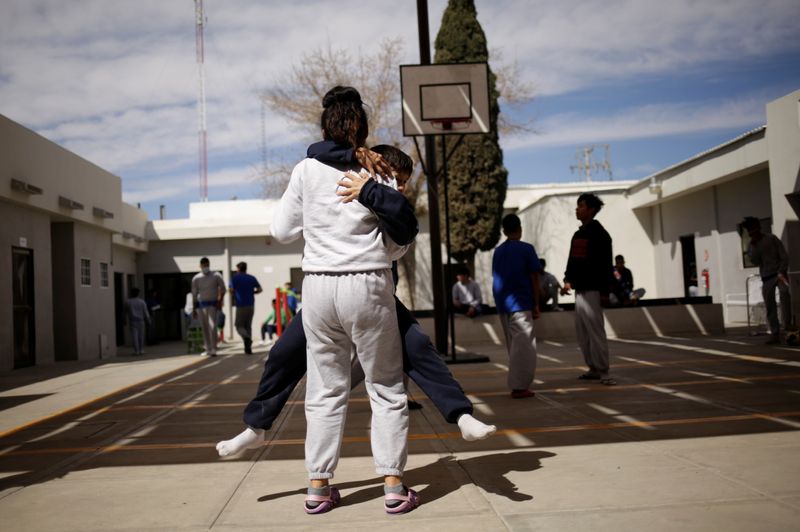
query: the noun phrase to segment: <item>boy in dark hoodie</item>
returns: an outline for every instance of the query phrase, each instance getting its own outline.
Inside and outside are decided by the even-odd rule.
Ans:
[[[610,375],[608,342],[605,334],[602,302],[607,301],[613,277],[612,254],[612,239],[595,217],[604,204],[599,197],[591,193],[582,193],[577,200],[576,217],[582,224],[572,237],[569,256],[561,295],[568,295],[571,289],[575,289],[575,320],[577,340],[589,370],[578,378],[586,380],[598,380],[605,385],[615,385],[616,381]]]

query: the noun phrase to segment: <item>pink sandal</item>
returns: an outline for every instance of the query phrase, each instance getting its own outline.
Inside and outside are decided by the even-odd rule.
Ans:
[[[330,487],[330,494],[326,496],[322,495],[307,495],[304,502],[304,509],[307,514],[319,514],[327,512],[334,508],[339,503],[341,499],[338,489],[334,487]],[[307,502],[316,502],[321,503],[314,507],[309,507]]]
[[[403,495],[396,493],[390,493],[385,495],[385,512],[389,514],[400,514],[409,512],[419,505],[419,495],[413,490],[406,487],[407,495]],[[387,506],[386,501],[402,501],[402,503],[396,506]]]

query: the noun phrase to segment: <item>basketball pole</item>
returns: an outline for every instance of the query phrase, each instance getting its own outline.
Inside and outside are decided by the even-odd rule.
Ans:
[[[427,183],[432,284],[432,289],[434,312],[434,338],[437,351],[441,354],[447,354],[447,324],[445,292],[443,273],[441,247],[441,235],[438,184],[436,170],[435,138],[431,135],[425,135],[425,163]],[[424,65],[431,65],[430,43],[427,0],[417,0],[418,31],[419,35],[420,63]]]
[[[452,280],[452,260],[450,230],[449,197],[447,162],[447,150],[446,135],[440,135],[442,147],[442,176],[444,188],[445,216],[445,229],[446,241],[447,263],[448,271]],[[455,362],[457,358],[456,355],[455,314],[452,302],[448,305],[449,311],[450,343],[450,354],[451,360]]]
[[[448,271],[452,271],[451,257],[452,259],[450,232],[449,199],[449,192],[447,163],[449,159],[453,155],[463,139],[465,135],[460,135],[449,155],[447,152],[447,144],[446,139],[447,135],[442,134],[440,137],[442,145],[442,150],[441,154],[442,160],[441,175],[444,189],[445,207],[445,222],[446,244]],[[447,307],[449,311],[450,343],[450,351],[449,358],[445,356],[445,363],[450,364],[486,363],[490,361],[488,356],[464,351],[459,358],[456,353],[455,312],[450,303]]]

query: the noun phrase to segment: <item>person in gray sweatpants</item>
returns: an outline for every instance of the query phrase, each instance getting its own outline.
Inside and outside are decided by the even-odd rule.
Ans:
[[[199,319],[202,327],[205,350],[201,356],[217,356],[217,325],[218,309],[221,309],[225,291],[225,284],[221,274],[210,271],[210,261],[206,256],[200,259],[201,272],[195,275],[191,283],[192,294],[194,303],[193,317]]]
[[[788,271],[789,264],[788,255],[781,240],[776,236],[770,233],[763,233],[759,219],[754,217],[746,217],[742,223],[750,238],[747,252],[753,264],[759,267],[759,273],[762,280],[762,294],[764,299],[770,331],[770,337],[767,343],[772,344],[780,343],[780,324],[785,330],[792,326],[791,307],[791,298]],[[781,319],[779,323],[775,294],[776,289],[779,293],[781,308]]]
[[[377,474],[402,477],[407,453],[407,439],[408,421],[405,390],[402,377],[402,357],[388,355],[402,352],[398,328],[387,326],[397,322],[395,306],[374,305],[377,296],[381,299],[393,299],[393,286],[390,269],[341,275],[306,274],[303,283],[304,304],[303,323],[307,338],[308,353],[306,415],[309,428],[306,443],[306,463],[311,479],[331,478],[337,464],[351,384],[351,345],[355,345],[356,355],[365,375],[365,385],[369,396],[372,413],[370,441]]]
[[[125,309],[135,356],[143,354],[143,348],[145,341],[145,332],[146,328],[150,323],[150,316],[148,310],[147,305],[143,299],[139,297],[140,293],[140,289],[133,287],[130,291],[130,299],[126,302]]]
[[[493,292],[498,313],[505,336],[509,360],[508,385],[511,390],[511,397],[515,399],[527,398],[536,395],[529,388],[534,379],[537,362],[536,339],[534,331],[534,320],[539,317],[539,274],[541,267],[537,253],[531,244],[521,241],[522,233],[521,221],[517,215],[509,214],[502,219],[502,228],[507,240],[495,249],[492,260]]]
[[[419,500],[416,492],[401,483],[407,457],[408,411],[402,371],[402,351],[394,303],[391,264],[405,253],[408,246],[399,246],[385,233],[375,214],[358,201],[347,201],[348,192],[340,189],[351,183],[361,167],[352,163],[330,166],[309,157],[295,166],[287,188],[273,214],[271,233],[279,243],[289,243],[303,236],[304,308],[303,327],[307,339],[306,436],[306,462],[310,483],[304,507],[307,514],[324,513],[338,504],[340,497],[337,489],[328,485],[338,462],[350,389],[350,354],[353,347],[365,373],[365,383],[372,411],[371,440],[376,472],[384,476],[384,508],[387,513],[404,513],[416,507]],[[321,122],[324,138],[356,149],[363,148],[369,132],[366,113],[359,93],[354,88],[337,86],[324,95]],[[396,180],[389,179],[396,189]]]
[[[612,242],[611,237],[595,217],[604,204],[596,194],[584,193],[579,196],[576,209],[576,218],[583,224],[572,237],[569,256],[561,295],[568,295],[571,289],[575,289],[575,322],[577,341],[589,370],[578,378],[586,380],[598,380],[605,385],[615,385],[616,381],[610,375],[609,349],[604,324],[602,301],[608,299],[613,277],[612,250]]]

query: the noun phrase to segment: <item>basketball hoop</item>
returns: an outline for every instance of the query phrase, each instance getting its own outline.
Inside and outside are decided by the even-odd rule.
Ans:
[[[401,65],[400,70],[404,136],[484,134],[490,131],[490,116],[488,74],[488,67],[486,63],[456,63],[452,64],[420,65]]]

